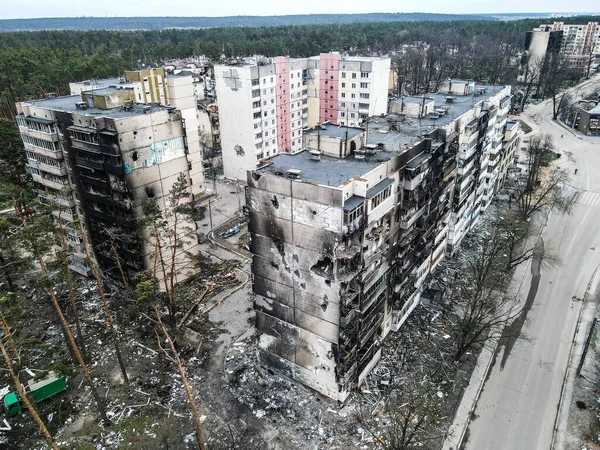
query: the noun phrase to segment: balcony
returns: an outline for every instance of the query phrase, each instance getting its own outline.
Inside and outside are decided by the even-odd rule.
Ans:
[[[457,173],[459,175],[463,175],[468,174],[475,164],[475,158],[473,159],[463,167],[458,166]]]
[[[54,210],[53,212],[52,210],[52,215],[62,220],[70,222],[74,222],[74,217],[72,213],[70,211],[66,210]]]
[[[75,158],[76,165],[77,165],[81,167],[94,169],[103,170],[103,165],[102,161],[96,161],[84,158],[78,157]]]
[[[72,207],[76,205],[72,197],[53,196],[43,190],[38,190],[38,194],[40,198],[44,200],[45,203],[50,205],[55,204],[66,207]]]
[[[65,176],[67,173],[66,167],[63,165],[59,166],[55,166],[42,163],[38,163],[38,167],[41,171],[49,173],[60,176]]]
[[[27,127],[19,126],[19,130],[23,136],[25,135],[51,142],[58,142],[59,138],[58,134],[56,132],[52,133],[49,133],[41,131],[33,130]]]
[[[87,174],[81,172],[80,177],[83,181],[88,183],[94,186],[105,188],[107,188],[108,184],[106,178],[104,177],[100,177]]]
[[[401,219],[400,226],[403,229],[407,229],[411,227],[423,214],[425,212],[426,206],[422,206],[419,210],[412,209],[408,211],[403,215]]]
[[[476,143],[469,147],[467,149],[465,145],[461,146],[461,151],[459,155],[459,159],[466,160],[467,160],[476,152],[477,148],[477,147]]]
[[[457,188],[460,191],[464,191],[468,186],[468,185],[474,181],[474,177],[471,175],[470,175],[463,180]]]
[[[476,128],[473,128],[468,130],[466,129],[464,134],[460,136],[459,141],[460,145],[468,145],[475,141],[478,137],[479,135]]]
[[[403,188],[407,190],[414,190],[424,179],[428,173],[430,171],[426,170],[418,174],[411,179],[406,179],[406,177],[403,181]]]
[[[97,143],[85,141],[81,141],[76,139],[72,139],[71,144],[73,148],[75,148],[96,153],[100,153],[99,144]]]
[[[68,182],[66,178],[64,179],[65,183],[59,182],[57,182],[50,179],[48,179],[36,174],[32,174],[32,177],[34,181],[55,190],[60,190],[65,188],[68,187]]]
[[[63,160],[63,155],[62,151],[58,150],[51,150],[33,145],[34,144],[24,143],[24,148],[31,151],[36,154],[50,158],[59,160]]]

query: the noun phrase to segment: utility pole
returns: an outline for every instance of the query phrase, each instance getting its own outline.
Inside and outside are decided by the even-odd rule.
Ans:
[[[208,203],[209,211],[209,215],[210,227],[210,231],[208,232],[212,232],[213,228],[212,215],[211,205],[211,201],[210,197]]]
[[[240,184],[238,179],[236,182],[236,191],[238,203],[238,215],[241,217],[243,215],[242,210],[240,195]]]

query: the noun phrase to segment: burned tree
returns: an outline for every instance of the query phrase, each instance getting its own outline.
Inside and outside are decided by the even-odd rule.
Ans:
[[[110,425],[111,421],[107,418],[104,402],[99,394],[78,346],[63,313],[57,297],[55,285],[47,266],[47,258],[51,256],[53,247],[57,242],[54,234],[55,226],[48,215],[35,214],[35,210],[22,206],[15,200],[15,208],[18,212],[19,220],[12,226],[11,233],[16,240],[24,253],[31,255],[41,273],[41,280],[50,298],[61,324],[69,346],[80,366],[96,403],[100,415],[105,424]]]
[[[117,360],[125,383],[128,383],[128,375],[122,358],[119,339],[114,324],[112,317],[104,291],[103,285],[99,271],[94,261],[91,257],[88,243],[87,234],[82,226],[81,228],[81,233],[82,231],[84,252],[91,267],[94,275],[106,317],[108,329],[109,328],[115,349]]]
[[[48,430],[37,412],[28,398],[15,370],[11,358],[6,349],[1,338],[0,341],[0,350],[2,353],[9,372],[22,401],[23,401],[52,450],[58,450],[57,446],[54,442]],[[4,336],[4,339],[9,339],[9,346],[12,339],[8,336]],[[15,346],[13,342],[11,346]]]
[[[512,244],[509,230],[494,227],[490,232],[486,232],[469,240],[469,250],[456,272],[447,294],[454,323],[455,361],[459,360],[468,352],[474,348],[500,336],[505,326],[510,323],[520,314],[522,307],[518,299],[509,296],[506,292],[512,276],[512,268],[528,259],[529,249],[514,248],[512,252],[507,251]]]
[[[444,371],[441,366],[431,369],[431,373],[425,375],[421,378],[406,378],[392,388],[379,417],[373,417],[362,412],[359,418],[359,422],[373,437],[379,448],[386,450],[404,450],[421,447],[427,447],[426,442],[438,440],[443,436],[443,431],[439,425],[445,410],[444,402],[446,383],[443,375]]]
[[[172,355],[175,360],[181,376],[189,403],[193,413],[196,432],[196,439],[200,450],[205,450],[205,445],[200,416],[188,381],[184,369],[173,342],[166,328],[161,319],[159,310],[155,306],[155,311],[158,323],[163,334],[170,347]]]

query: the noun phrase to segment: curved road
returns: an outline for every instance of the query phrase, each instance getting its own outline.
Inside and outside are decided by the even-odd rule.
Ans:
[[[552,211],[541,237],[545,248],[559,255],[563,263],[557,267],[542,266],[534,277],[529,267],[520,294],[524,300],[532,290],[532,280],[537,290],[532,301],[523,327],[527,340],[517,340],[514,345],[500,346],[493,365],[489,373],[469,427],[468,440],[464,447],[468,450],[550,450],[561,391],[581,304],[573,301],[572,297],[583,298],[587,285],[600,261],[600,234],[597,227],[600,222],[600,138],[581,137],[552,121],[552,103],[547,101],[529,107],[521,118],[534,128],[534,132],[548,133],[553,136],[559,152],[563,154],[558,164],[571,174],[571,190],[580,193],[570,215]],[[577,94],[593,92],[593,86],[600,87],[600,78],[596,77],[573,90]],[[579,174],[573,175],[576,167]]]

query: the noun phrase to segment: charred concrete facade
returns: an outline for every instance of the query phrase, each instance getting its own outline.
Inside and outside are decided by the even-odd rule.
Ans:
[[[431,94],[437,104],[435,116],[413,120],[395,115],[370,119],[368,136],[363,146],[348,152],[305,151],[292,155],[283,154],[271,159],[269,165],[248,173],[247,204],[250,216],[253,286],[262,361],[278,371],[336,400],[343,401],[378,362],[382,342],[390,331],[397,331],[418,303],[426,279],[454,243],[451,233],[465,217],[470,218],[487,191],[503,174],[490,178],[488,133],[504,134],[506,120],[498,128],[490,120],[490,111],[501,104],[510,88],[495,86],[485,91],[479,86],[465,101],[446,105],[438,104],[446,95]],[[519,144],[519,131],[516,123],[506,135],[509,140],[507,155],[512,155]],[[501,158],[503,171],[513,162],[508,156]],[[462,151],[474,148],[471,154]]]
[[[442,230],[447,227],[453,182],[449,179],[443,184],[444,170],[452,171],[456,164],[456,136],[446,136],[436,131],[400,154],[379,149],[363,148],[343,159],[324,155],[317,161],[310,152],[274,157],[271,166],[249,173],[247,205],[249,209],[252,241],[255,305],[262,356],[267,364],[334,399],[343,401],[374,366],[380,357],[380,344],[390,330],[398,328],[399,313],[409,314],[398,302],[404,291],[415,290],[418,279],[407,276],[425,266],[423,278],[441,257],[445,242]],[[350,174],[339,183],[326,184],[342,172]],[[395,288],[400,277],[407,280],[404,290]],[[415,207],[422,213],[409,217]],[[398,264],[406,259],[411,264]],[[404,257],[410,249],[410,259]]]
[[[72,245],[71,268],[84,275],[91,275],[90,267],[83,252],[81,226],[86,232],[93,247],[94,258],[104,273],[120,279],[115,253],[119,254],[119,261],[127,276],[152,267],[153,250],[136,221],[142,215],[141,206],[145,200],[152,199],[166,212],[169,192],[180,173],[184,173],[190,185],[195,183],[190,174],[194,173],[194,164],[202,155],[190,155],[182,113],[174,108],[157,105],[138,105],[134,103],[133,91],[114,88],[104,88],[72,96],[22,102],[18,106],[18,123],[28,157],[29,169],[39,188],[39,195],[57,208],[55,214],[69,230],[69,239]],[[188,224],[191,230],[185,237],[179,265],[192,268],[188,257],[184,252],[197,253],[197,238],[194,224]],[[107,242],[107,228],[115,231],[114,250]],[[189,272],[182,270],[178,278],[183,280]],[[167,252],[170,244],[165,241],[164,247]],[[43,130],[36,125],[43,124]]]

